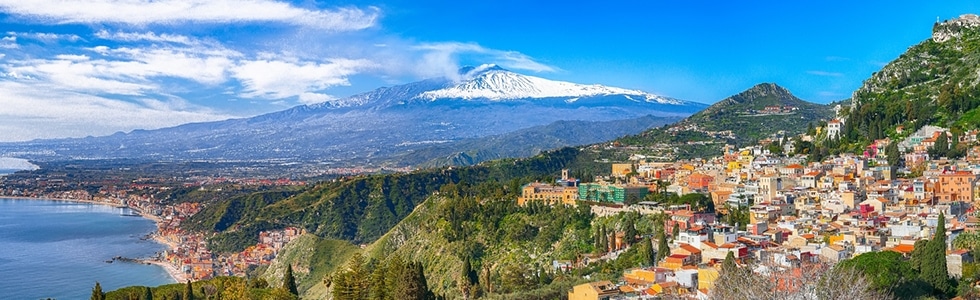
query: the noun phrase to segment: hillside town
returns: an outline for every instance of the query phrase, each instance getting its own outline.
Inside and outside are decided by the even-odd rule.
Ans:
[[[916,241],[932,238],[940,217],[944,217],[947,237],[946,258],[949,275],[955,279],[963,275],[963,264],[975,261],[969,251],[952,247],[952,242],[959,234],[976,231],[979,222],[974,213],[974,202],[980,199],[980,147],[976,146],[977,131],[961,134],[956,142],[971,145],[963,159],[953,160],[942,157],[930,157],[929,152],[939,138],[950,136],[947,129],[928,126],[903,141],[877,140],[861,155],[844,154],[809,163],[803,155],[789,157],[770,152],[766,144],[736,149],[727,146],[723,156],[710,159],[661,163],[638,160],[611,165],[610,176],[600,176],[592,183],[580,183],[565,174],[553,184],[536,182],[525,185],[518,203],[524,205],[535,200],[554,205],[590,204],[595,215],[612,215],[630,210],[645,215],[666,215],[663,227],[670,241],[670,252],[655,265],[627,270],[618,282],[600,281],[575,286],[568,294],[569,299],[642,299],[667,295],[696,299],[707,299],[724,260],[731,252],[738,263],[751,261],[789,270],[804,268],[814,263],[834,264],[867,252],[893,251],[909,257]],[[721,214],[748,213],[747,224],[717,219],[715,213],[685,205],[669,205],[645,200],[649,194],[662,190],[679,195],[697,193],[708,196]],[[898,143],[906,167],[890,166],[884,149],[890,143]],[[840,132],[840,120],[829,121],[824,135],[833,136]],[[614,235],[609,251],[622,250],[622,232]],[[570,268],[575,264],[555,261],[556,268]],[[791,144],[787,144],[785,152],[792,153]],[[813,136],[802,135],[803,139],[813,140]]]

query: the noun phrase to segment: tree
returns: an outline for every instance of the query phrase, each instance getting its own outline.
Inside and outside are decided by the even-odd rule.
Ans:
[[[186,284],[184,291],[182,295],[183,296],[182,300],[194,300],[193,290],[191,281],[187,279]]]
[[[477,272],[472,269],[472,265],[469,258],[462,258],[463,262],[463,267],[460,273],[459,280],[458,280],[460,289],[462,294],[464,298],[470,299],[474,299],[478,297],[479,293],[477,291],[479,287]]]
[[[622,230],[624,231],[624,237],[626,244],[632,244],[635,240],[638,234],[636,229],[633,215],[627,215],[624,221]]]
[[[345,268],[334,275],[332,282],[333,286],[332,294],[334,299],[342,300],[347,299],[366,299],[369,293],[368,285],[368,275],[363,267],[364,259],[360,253],[355,253],[348,262]]]
[[[606,225],[602,225],[602,229],[600,230],[599,231],[599,243],[600,241],[599,248],[599,253],[605,253],[609,251],[609,235],[606,231]]]
[[[142,298],[144,300],[153,300],[153,298],[152,291],[150,287],[146,287],[145,286],[144,291]]]
[[[937,224],[935,236],[926,246],[926,251],[920,262],[920,275],[923,281],[929,284],[933,287],[935,293],[941,295],[950,295],[955,291],[955,287],[950,281],[945,258],[946,252],[945,217],[941,211]]]
[[[931,287],[918,278],[917,272],[913,269],[910,263],[904,259],[900,253],[891,251],[880,251],[864,253],[853,258],[840,262],[839,266],[843,268],[851,268],[861,272],[869,282],[874,289],[880,292],[887,292],[891,291],[900,298],[909,299],[916,299],[928,294]]]
[[[885,152],[887,159],[889,165],[894,168],[899,166],[901,159],[901,155],[898,148],[898,143],[893,141],[885,148]]]
[[[840,268],[818,263],[807,263],[800,267],[788,268],[772,263],[763,263],[752,268],[765,269],[767,272],[754,274],[746,268],[731,266],[721,271],[709,295],[710,299],[756,300],[795,299],[891,299],[890,295],[877,291],[870,286],[869,282],[861,273],[850,268]]]
[[[662,230],[658,230],[657,236],[658,240],[658,247],[656,255],[656,261],[653,263],[656,264],[657,263],[667,256],[668,256],[669,252],[670,251],[665,232]]]
[[[395,289],[395,299],[404,300],[424,300],[434,298],[431,291],[428,288],[427,282],[424,274],[424,270],[421,264],[422,263],[414,262],[408,264],[406,271],[401,274],[400,279],[400,283]]]
[[[246,281],[241,279],[236,279],[228,283],[224,290],[220,291],[221,299],[224,300],[250,300],[251,298],[249,294],[249,288]]]
[[[105,298],[105,294],[102,290],[101,286],[99,282],[96,282],[96,283],[92,290],[91,300],[104,300]]]
[[[640,241],[639,246],[639,256],[640,264],[644,266],[651,266],[656,264],[657,260],[657,255],[653,249],[652,241],[649,237],[645,237]]]
[[[679,235],[680,231],[679,225],[677,224],[675,224],[672,230],[671,238],[672,240],[676,240]]]
[[[929,152],[930,156],[935,157],[947,156],[949,149],[949,144],[948,135],[943,131],[937,138],[932,148]]]
[[[722,272],[725,273],[731,273],[737,271],[737,265],[735,261],[734,251],[729,251],[727,254],[722,266]]]
[[[299,294],[293,273],[291,265],[288,265],[283,278],[283,284],[282,288],[286,289],[289,293],[293,295],[298,296]]]

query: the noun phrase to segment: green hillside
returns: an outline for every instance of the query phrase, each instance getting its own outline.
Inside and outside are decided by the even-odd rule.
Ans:
[[[888,136],[897,136],[895,129],[898,125],[904,125],[906,129],[917,129],[930,124],[967,130],[980,127],[980,87],[980,19],[967,15],[960,18],[933,25],[933,37],[909,48],[906,52],[874,74],[854,93],[854,107],[848,111],[844,130],[846,141],[867,143],[868,141]]]
[[[689,117],[673,125],[652,129],[640,134],[621,138],[616,141],[624,145],[645,147],[647,154],[669,160],[716,156],[721,154],[722,148],[725,144],[748,145],[782,131],[789,136],[805,132],[810,127],[834,117],[832,106],[812,103],[801,100],[784,88],[772,83],[762,83],[738,94],[728,97]]]

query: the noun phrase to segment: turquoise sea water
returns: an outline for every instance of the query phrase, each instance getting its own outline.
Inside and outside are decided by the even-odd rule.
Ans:
[[[140,240],[143,236],[155,230],[155,224],[148,219],[120,215],[120,209],[108,206],[54,201],[0,199],[0,299],[38,299],[51,297],[57,299],[89,299],[94,282],[99,281],[105,292],[129,285],[155,286],[174,282],[164,269],[157,266],[122,262],[106,263],[105,261],[117,256],[140,258],[153,256],[156,252],[164,250],[165,246],[150,240]]]

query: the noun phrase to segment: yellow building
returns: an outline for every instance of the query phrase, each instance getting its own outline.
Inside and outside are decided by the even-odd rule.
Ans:
[[[698,268],[698,288],[711,290],[714,286],[715,281],[719,276],[719,272],[717,269],[708,267],[710,268]]]
[[[579,192],[577,187],[558,186],[535,182],[524,186],[522,190],[522,194],[518,199],[518,205],[522,206],[531,201],[541,201],[549,205],[563,204],[566,205],[575,205],[579,197]]]
[[[619,288],[608,280],[604,281],[593,282],[574,286],[572,291],[568,293],[568,300],[590,300],[607,299],[615,295],[619,294]]]

